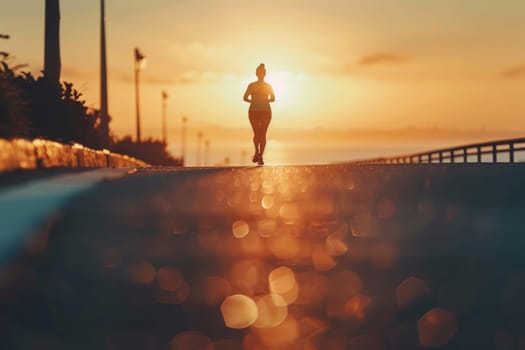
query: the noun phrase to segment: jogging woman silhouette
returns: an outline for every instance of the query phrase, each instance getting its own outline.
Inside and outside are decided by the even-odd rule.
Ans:
[[[257,81],[249,84],[243,98],[243,100],[250,103],[249,112],[249,119],[253,130],[254,136],[253,141],[255,149],[254,155],[252,161],[258,163],[258,165],[264,165],[263,156],[266,145],[266,134],[272,115],[270,103],[275,101],[274,92],[272,86],[264,81],[266,73],[266,69],[264,64],[260,64],[256,70]]]

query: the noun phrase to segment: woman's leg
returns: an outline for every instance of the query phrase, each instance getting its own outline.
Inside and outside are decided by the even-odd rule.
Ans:
[[[261,117],[258,129],[259,137],[259,147],[261,156],[264,152],[266,145],[266,135],[271,119],[271,112],[266,115],[262,119]]]
[[[255,113],[250,112],[249,114],[249,118],[253,133],[254,134],[253,141],[255,151],[255,155],[260,153],[259,147],[258,128],[259,130],[257,119]]]

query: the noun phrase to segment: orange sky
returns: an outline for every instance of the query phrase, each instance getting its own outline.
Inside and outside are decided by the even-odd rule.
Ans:
[[[238,0],[151,0],[147,2],[135,0],[107,0],[107,21],[110,76],[110,112],[113,118],[112,129],[118,134],[134,133],[133,47],[138,46],[148,58],[148,65],[142,73],[143,136],[160,136],[160,96],[163,89],[169,91],[169,123],[172,134],[180,127],[181,115],[187,115],[192,128],[205,130],[212,125],[227,127],[247,126],[247,105],[241,101],[246,84],[254,79],[254,69],[263,61],[268,69],[267,81],[274,85],[277,100],[273,107],[272,128],[403,128],[407,126],[473,129],[525,129],[525,40],[525,2],[518,0],[493,1],[489,0],[374,0],[365,2],[356,0],[271,0],[249,3]],[[82,92],[90,105],[98,107],[98,1],[69,1],[61,1],[62,20],[61,24],[63,79],[73,81]],[[16,56],[16,63],[28,63],[33,71],[42,70],[44,1],[19,0],[3,4],[0,15],[1,31],[11,35],[11,40],[1,42],[2,48]]]

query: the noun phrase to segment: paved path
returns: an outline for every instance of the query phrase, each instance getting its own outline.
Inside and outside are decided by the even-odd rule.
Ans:
[[[522,231],[525,226],[525,167],[521,165],[446,165],[438,166],[320,166],[177,170],[147,169],[114,181],[106,182],[69,200],[47,226],[25,244],[24,252],[2,270],[0,296],[1,348],[12,349],[306,349],[415,349],[433,347],[448,349],[522,349],[525,344],[525,236]]]

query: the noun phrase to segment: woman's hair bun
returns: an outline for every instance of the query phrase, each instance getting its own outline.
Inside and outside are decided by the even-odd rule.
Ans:
[[[266,70],[264,63],[262,63],[257,67],[256,72],[257,74],[261,73],[265,74]]]

